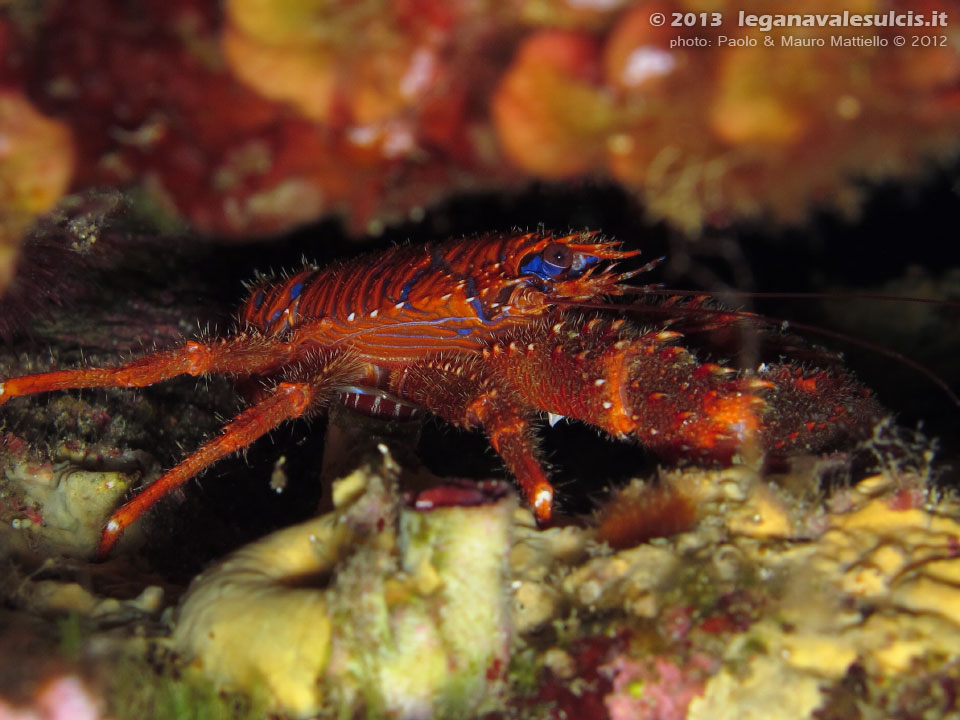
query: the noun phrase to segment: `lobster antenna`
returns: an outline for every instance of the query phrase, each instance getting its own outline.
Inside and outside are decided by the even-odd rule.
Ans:
[[[759,315],[760,319],[772,320],[780,323],[781,327],[785,330],[790,326],[802,331],[827,337],[852,344],[888,357],[917,372],[924,376],[944,392],[947,397],[958,407],[960,407],[960,398],[941,377],[928,367],[917,361],[899,352],[872,342],[814,325],[786,320],[779,321],[775,318]]]
[[[681,311],[691,314],[714,315],[735,315],[752,318],[778,326],[783,331],[790,327],[803,332],[823,336],[853,345],[887,357],[924,376],[944,393],[955,406],[960,407],[960,398],[940,376],[923,364],[899,352],[872,342],[819,326],[751,312],[745,312],[716,308],[685,308],[654,306],[619,306],[606,303],[597,303],[555,300],[554,304],[597,309],[626,311],[630,310],[671,314]],[[705,297],[711,294],[697,291],[681,291],[641,288],[635,288],[635,294]],[[906,299],[914,302],[944,304],[940,301],[922,298],[898,298],[890,296],[873,296],[863,295],[864,298],[902,301]],[[815,296],[801,293],[784,293],[779,296],[811,297]],[[762,293],[745,293],[744,296],[771,297]],[[960,303],[949,303],[959,307]]]
[[[834,300],[838,299],[836,295],[829,293],[807,292],[758,292],[729,290],[715,293],[691,290],[670,290],[659,285],[654,286],[628,287],[623,288],[625,294],[671,295],[682,296],[712,296],[727,297],[739,299],[815,299]],[[844,293],[842,299],[900,302],[941,305],[945,307],[960,308],[960,301],[898,296],[866,293]]]

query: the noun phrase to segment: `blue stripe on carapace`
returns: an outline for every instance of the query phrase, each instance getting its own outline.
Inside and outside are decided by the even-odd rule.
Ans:
[[[480,320],[486,323],[489,319],[483,306],[480,300],[477,296],[478,294],[474,277],[467,277],[466,282],[466,288],[471,298],[471,304]]]
[[[430,269],[432,270],[441,269],[448,273],[453,273],[453,270],[443,253],[444,249],[438,245],[431,248],[430,255]]]
[[[253,301],[253,306],[255,310],[259,310],[262,306],[265,298],[265,291],[261,288],[254,294]]]
[[[406,302],[410,293],[422,276],[429,271],[430,267],[425,267],[418,270],[402,287],[399,302]]]
[[[474,297],[471,303],[477,314],[480,320],[484,322],[488,322],[489,320],[481,303],[479,298]]]
[[[291,287],[289,291],[289,296],[291,300],[298,298],[300,295],[304,285],[303,282],[299,282]]]

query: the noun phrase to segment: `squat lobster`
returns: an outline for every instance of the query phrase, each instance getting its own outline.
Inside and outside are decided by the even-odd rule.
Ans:
[[[0,384],[0,404],[18,396],[70,388],[147,386],[178,375],[228,374],[251,396],[251,405],[223,428],[222,432],[113,513],[103,531],[97,554],[105,556],[130,524],[158,500],[220,458],[245,447],[281,423],[317,411],[335,399],[369,414],[405,419],[424,409],[460,427],[482,427],[542,523],[551,519],[555,494],[538,454],[535,426],[540,413],[577,418],[620,438],[635,437],[662,457],[727,462],[747,444],[783,451],[824,446],[839,436],[864,434],[881,411],[868,392],[844,375],[773,364],[752,374],[698,361],[676,342],[683,336],[664,323],[644,331],[622,319],[578,312],[570,307],[625,293],[624,281],[650,267],[617,273],[614,262],[640,254],[588,232],[558,237],[543,233],[491,235],[436,244],[398,247],[324,268],[308,267],[275,283],[259,280],[241,310],[238,330],[230,336],[153,353],[118,367],[64,370],[7,379]]]

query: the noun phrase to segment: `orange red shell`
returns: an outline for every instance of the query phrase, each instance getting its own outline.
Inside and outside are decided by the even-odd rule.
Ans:
[[[350,349],[363,358],[385,366],[399,364],[443,351],[479,351],[486,341],[544,315],[557,300],[584,301],[622,292],[619,283],[631,273],[617,273],[609,262],[601,268],[600,260],[617,260],[636,256],[638,251],[622,251],[617,243],[596,238],[592,232],[558,237],[542,233],[515,234],[498,234],[419,246],[394,247],[375,255],[362,256],[322,270],[310,266],[276,283],[265,283],[255,288],[241,310],[241,322],[267,335],[294,335],[297,342],[309,342],[325,348]],[[551,277],[536,261],[550,248],[566,256],[572,266]]]

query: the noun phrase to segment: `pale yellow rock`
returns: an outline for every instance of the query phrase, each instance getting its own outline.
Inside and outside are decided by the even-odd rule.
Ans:
[[[638,598],[645,592],[659,587],[677,567],[682,560],[670,548],[653,545],[644,545],[609,556],[599,557],[588,561],[568,575],[562,583],[563,592],[572,601],[584,607],[596,609],[621,607],[632,598]]]
[[[855,537],[848,532],[840,529],[832,529],[824,533],[814,547],[819,556],[814,562],[826,572],[831,571],[839,565],[850,566],[859,561],[862,556],[862,551],[855,542]]]
[[[238,551],[195,581],[182,604],[173,637],[174,647],[219,686],[266,697],[271,711],[300,719],[335,710],[344,716],[374,707],[393,718],[459,717],[501,708],[500,673],[489,674],[490,668],[506,668],[510,638],[510,614],[506,575],[516,496],[473,507],[449,507],[424,511],[408,508],[399,501],[386,450],[380,474],[366,471],[350,476],[335,494],[341,504],[332,514],[274,533]]]
[[[443,586],[443,580],[436,567],[432,564],[428,558],[422,558],[416,568],[413,578],[416,585],[416,592],[421,595],[431,595]]]
[[[7,463],[1,470],[9,482],[17,487],[42,516],[44,523],[32,525],[33,539],[41,552],[77,557],[87,557],[93,554],[99,541],[101,531],[108,518],[130,487],[132,477],[124,473],[108,471],[89,471],[68,463],[48,464],[50,463]],[[135,526],[123,539],[128,543],[135,542],[140,532]]]
[[[881,574],[891,577],[899,573],[904,567],[907,561],[907,556],[904,549],[891,544],[892,545],[882,545],[870,554],[864,562],[875,568]]]
[[[880,568],[868,566],[855,568],[842,576],[841,585],[844,591],[852,595],[864,597],[879,596],[885,593],[888,588],[888,576]]]
[[[687,720],[801,720],[809,720],[813,712],[823,701],[820,678],[797,671],[775,657],[759,655],[751,659],[745,671],[738,672],[727,667],[708,681],[703,696],[694,699],[688,707]]]
[[[148,586],[135,599],[121,600],[111,597],[101,597],[79,583],[54,580],[28,580],[21,585],[18,600],[35,612],[44,614],[51,613],[72,613],[85,617],[97,619],[102,618],[128,616],[132,613],[138,615],[152,615],[158,613],[163,607],[163,589],[157,586]]]
[[[863,597],[878,596],[888,591],[890,579],[897,575],[909,561],[906,551],[902,548],[894,545],[884,543],[872,551],[864,553],[863,557],[849,570],[841,576],[841,584],[844,590],[850,594]]]
[[[360,497],[366,491],[368,476],[364,471],[358,469],[333,484],[332,493],[332,500],[335,508],[341,508],[351,503]]]
[[[758,474],[750,465],[737,464],[721,470],[688,470],[662,473],[662,482],[674,486],[681,494],[694,500],[700,506],[710,507],[727,502],[740,503],[748,498],[757,484],[761,482]]]
[[[497,659],[502,663],[508,655],[510,638],[508,632],[510,609],[505,584],[512,527],[511,522],[517,497],[511,495],[499,502],[480,507],[448,507],[426,512],[402,511],[400,515],[402,567],[408,571],[427,562],[437,570],[439,583],[432,595],[437,604],[432,608],[419,597],[411,604],[424,613],[426,621],[408,631],[428,633],[428,624],[436,627],[443,655],[436,678],[432,683],[419,686],[422,707],[432,709],[432,716],[463,703],[465,708],[475,707],[491,689],[486,675],[489,664]],[[393,684],[383,683],[382,688],[389,707],[402,708],[406,698],[415,697],[412,691],[402,694],[395,693]],[[396,668],[396,673],[420,675],[419,665],[401,656],[383,666]],[[402,717],[422,717],[420,712]]]
[[[915,661],[929,655],[945,658],[956,657],[960,643],[960,628],[938,616],[932,615],[914,615],[891,608],[871,615],[864,623],[857,636],[860,648],[860,655],[868,661],[872,670],[883,675],[892,677],[910,670]]]
[[[513,625],[517,631],[523,633],[543,625],[554,618],[558,605],[558,592],[551,587],[543,583],[518,580],[515,584],[513,599]]]
[[[572,526],[540,530],[527,509],[521,508],[515,513],[514,524],[516,539],[510,552],[510,564],[512,572],[519,577],[534,581],[542,581],[558,567],[568,567],[585,555],[590,535],[585,529]]]
[[[920,576],[908,582],[901,584],[894,588],[892,598],[897,605],[915,612],[931,612],[943,616],[956,626],[960,626],[960,588],[953,585],[941,582],[928,577]]]
[[[959,528],[957,505],[946,503],[935,509],[915,508],[901,510],[886,492],[896,486],[880,480],[869,484],[857,502],[855,493],[849,510],[828,517],[828,529],[806,543],[773,546],[753,533],[749,525],[731,524],[735,544],[760,572],[767,567],[780,578],[779,603],[768,612],[777,621],[761,620],[744,634],[767,649],[759,654],[778,661],[802,678],[842,678],[854,661],[882,677],[910,671],[916,661],[925,657],[956,658],[960,641],[960,559],[954,557]],[[766,506],[769,494],[754,488],[741,506]],[[722,675],[708,685],[707,697],[717,697],[729,690]],[[749,680],[738,690],[745,693]]]
[[[943,583],[960,586],[960,557],[949,557],[951,558],[939,560],[934,559],[924,564],[923,569],[924,574],[928,577]],[[952,551],[948,549],[941,554],[946,554]]]
[[[577,668],[576,662],[572,656],[566,651],[561,648],[555,647],[551,647],[543,655],[543,660],[544,666],[550,669],[553,674],[562,679],[567,679],[571,678],[575,675]]]
[[[841,678],[857,658],[857,649],[845,634],[817,634],[789,633],[782,636],[780,640],[779,649],[785,662],[795,669],[811,673]]]
[[[438,688],[443,688],[449,675],[449,657],[441,631],[428,615],[428,608],[422,607],[406,607],[394,613],[390,627],[391,645],[378,657],[378,684],[384,691],[389,705],[399,717],[408,718],[430,717],[434,714],[433,700]]]
[[[366,473],[341,485],[337,513],[289,537],[281,546],[265,552],[253,577],[271,587],[292,570],[306,577],[325,573],[334,580],[310,609],[323,618],[296,670],[284,667],[288,655],[264,653],[265,665],[254,664],[246,671],[283,697],[282,712],[302,716],[323,706],[322,687],[339,707],[356,708],[373,697],[392,718],[469,717],[499,692],[485,677],[492,663],[508,660],[509,630],[525,633],[567,617],[567,633],[574,634],[579,620],[610,614],[621,624],[658,616],[667,605],[712,603],[717,595],[748,584],[763,596],[762,616],[743,632],[726,637],[721,666],[689,708],[688,717],[698,720],[809,719],[855,663],[878,680],[910,673],[933,658],[951,661],[960,655],[960,561],[956,557],[960,511],[954,503],[897,511],[902,495],[892,495],[897,485],[875,482],[862,493],[849,489],[837,501],[844,513],[793,504],[785,489],[771,489],[748,473],[697,473],[687,482],[706,499],[701,522],[689,532],[618,552],[590,540],[590,531],[566,528],[542,531],[512,502],[485,508],[451,508],[425,513],[409,512],[388,497],[372,503]],[[355,504],[367,502],[385,518],[384,507],[398,507],[385,532],[353,535]],[[242,574],[228,583],[249,606],[271,598],[250,591]],[[239,642],[251,642],[246,630],[221,656],[240,655]],[[207,604],[218,607],[229,592],[220,589]],[[275,638],[286,632],[265,621],[261,625]],[[562,656],[540,659],[564,668]],[[271,614],[294,616],[295,610],[282,609]]]
[[[929,526],[933,520],[929,514],[918,508],[903,510],[894,510],[889,507],[889,498],[882,497],[872,500],[860,509],[850,513],[834,516],[832,522],[834,527],[847,531],[864,530],[887,534],[910,529]]]
[[[327,594],[319,583],[357,539],[358,529],[340,511],[276,532],[233,553],[219,565],[196,579],[182,603],[173,636],[173,644],[184,656],[193,659],[193,667],[220,686],[265,696],[272,708],[295,717],[308,717],[320,711],[324,698],[322,679],[331,653],[332,621]],[[354,492],[340,493],[340,497],[350,497],[354,504],[347,506],[359,515],[373,511],[391,497],[381,489],[365,495]],[[345,480],[348,487],[368,483],[369,474],[358,471]]]
[[[183,603],[173,637],[174,647],[194,658],[193,666],[219,685],[237,690],[265,692],[272,706],[296,717],[309,717],[322,707],[323,695],[320,681],[329,656],[332,627],[325,595],[311,588],[290,588],[279,580],[320,574],[328,567],[316,550],[323,545],[317,541],[335,539],[339,531],[323,518],[280,531],[239,552],[194,585]]]
[[[730,532],[752,538],[786,538],[795,535],[794,525],[784,502],[769,486],[757,485],[740,506],[731,510],[727,522]]]
[[[91,592],[78,583],[70,582],[66,583],[55,581],[37,581],[30,584],[30,601],[38,609],[42,611],[53,611],[72,612],[81,615],[88,615],[92,613],[97,604],[98,600]]]
[[[908,672],[911,666],[915,661],[931,651],[931,646],[927,638],[914,639],[916,640],[897,639],[886,646],[873,649],[870,655],[875,667],[879,668],[892,676],[897,676],[895,674]]]
[[[890,476],[881,474],[872,476],[864,479],[857,483],[854,489],[855,492],[865,497],[871,497],[887,491],[891,488],[893,482]]]

